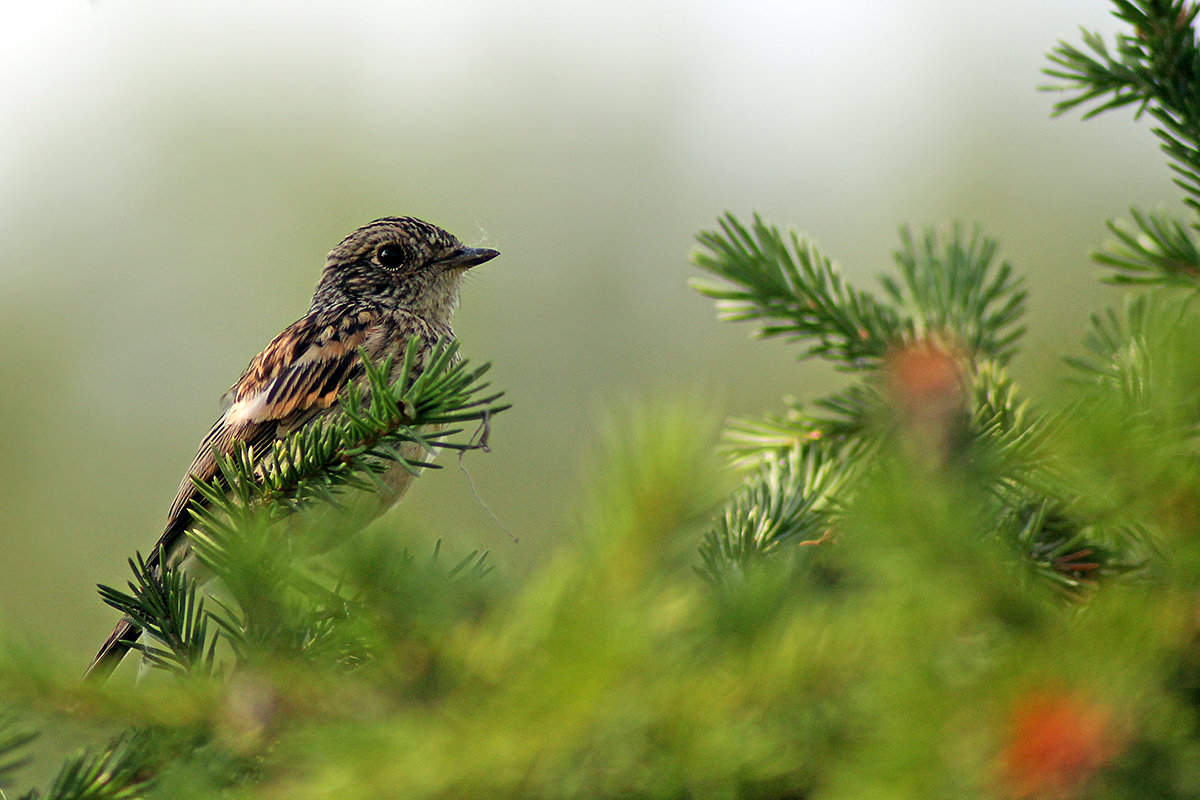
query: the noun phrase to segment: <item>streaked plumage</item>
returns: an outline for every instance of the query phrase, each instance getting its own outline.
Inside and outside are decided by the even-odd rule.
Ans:
[[[450,318],[457,303],[459,283],[464,270],[498,256],[495,250],[464,247],[452,234],[412,217],[381,218],[351,233],[331,251],[308,313],[273,339],[222,398],[224,411],[202,442],[171,507],[164,532],[146,560],[154,570],[162,563],[179,561],[187,551],[186,531],[193,521],[189,506],[198,499],[191,478],[208,481],[217,473],[213,451],[229,453],[236,442],[244,442],[258,455],[269,451],[271,443],[327,412],[336,404],[338,393],[348,382],[360,380],[363,371],[357,350],[362,347],[374,361],[393,353],[400,356],[410,336],[421,335],[426,354],[439,338],[451,335]],[[130,620],[122,620],[97,654],[86,674],[106,677],[142,633]],[[399,498],[412,476],[400,467],[391,480],[390,502]]]

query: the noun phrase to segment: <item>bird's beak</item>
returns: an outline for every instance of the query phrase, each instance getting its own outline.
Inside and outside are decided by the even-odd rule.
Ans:
[[[467,269],[486,262],[501,254],[497,251],[492,249],[463,247],[438,262],[445,269]]]

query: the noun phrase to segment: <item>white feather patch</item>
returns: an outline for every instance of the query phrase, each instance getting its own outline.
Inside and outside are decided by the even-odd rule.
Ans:
[[[269,391],[275,382],[273,380],[265,389],[230,405],[226,410],[223,416],[224,423],[230,427],[259,423],[264,420],[264,411]]]

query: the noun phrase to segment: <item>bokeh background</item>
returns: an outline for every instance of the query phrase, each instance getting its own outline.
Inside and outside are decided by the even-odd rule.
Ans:
[[[414,214],[504,254],[467,281],[456,327],[469,359],[494,361],[493,379],[515,406],[495,421],[491,453],[465,459],[479,493],[519,543],[490,518],[455,465],[426,477],[387,522],[413,532],[417,549],[440,534],[453,554],[489,548],[499,569],[519,578],[569,536],[577,477],[598,416],[638,395],[674,393],[734,415],[751,415],[830,390],[838,377],[820,365],[798,363],[783,343],[750,341],[748,328],[716,323],[710,303],[687,287],[694,235],[727,210],[793,225],[817,238],[853,279],[867,281],[889,265],[899,223],[979,222],[1031,285],[1030,332],[1016,375],[1035,392],[1052,390],[1059,358],[1078,343],[1089,313],[1108,301],[1087,253],[1105,239],[1104,219],[1177,200],[1148,124],[1123,111],[1091,123],[1049,117],[1055,95],[1038,91],[1045,52],[1082,26],[1111,34],[1115,27],[1102,0],[808,2],[441,0],[435,3],[130,0],[0,0],[0,615],[3,626],[61,642],[62,657],[84,663],[113,621],[92,586],[124,581],[126,557],[152,545],[183,470],[218,410],[218,398],[262,345],[305,310],[326,253],[349,230],[380,215]]]

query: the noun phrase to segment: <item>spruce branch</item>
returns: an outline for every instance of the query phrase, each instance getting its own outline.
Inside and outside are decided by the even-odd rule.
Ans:
[[[1193,24],[1200,8],[1183,0],[1114,0],[1114,16],[1131,25],[1132,33],[1117,35],[1114,51],[1110,51],[1102,36],[1094,32],[1083,31],[1083,49],[1062,41],[1048,57],[1053,66],[1044,70],[1045,74],[1059,80],[1062,84],[1043,88],[1064,90],[1070,95],[1055,104],[1055,114],[1061,114],[1080,106],[1095,104],[1084,115],[1085,119],[1115,108],[1137,104],[1137,115],[1148,111],[1160,125],[1153,130],[1170,160],[1176,183],[1188,194],[1184,201],[1195,211],[1200,212],[1200,99],[1194,90],[1200,81],[1200,55]]]
[[[877,418],[883,402],[883,397],[875,379],[853,383],[841,390],[811,402],[813,409],[809,414],[812,424],[822,432],[824,438],[832,443],[851,445],[869,438],[872,426]]]
[[[1185,119],[1195,108],[1187,94],[1197,78],[1196,41],[1192,25],[1199,9],[1185,0],[1115,0],[1113,15],[1132,26],[1133,34],[1119,34],[1115,41],[1115,54],[1110,52],[1102,36],[1096,32],[1082,31],[1083,49],[1062,41],[1047,57],[1056,66],[1044,69],[1044,73],[1063,82],[1063,86],[1045,86],[1044,90],[1059,90],[1074,94],[1055,103],[1055,114],[1061,114],[1080,106],[1099,101],[1107,95],[1112,96],[1084,114],[1087,119],[1114,108],[1137,104],[1141,113],[1148,108],[1157,116],[1164,114],[1179,128],[1196,130],[1197,118]]]
[[[104,602],[128,617],[162,647],[142,641],[131,646],[141,653],[150,665],[179,674],[213,674],[218,636],[209,636],[208,618],[196,579],[177,566],[165,565],[161,570],[149,568],[140,553],[128,561],[135,578],[129,582],[129,594],[102,584],[98,589]]]
[[[494,415],[510,407],[496,403],[503,393],[483,394],[489,385],[480,380],[491,364],[472,369],[457,357],[458,344],[448,339],[437,344],[419,371],[420,340],[414,337],[406,347],[401,377],[390,386],[391,357],[376,365],[363,352],[361,356],[367,383],[365,392],[351,385],[339,397],[339,413],[326,420],[311,424],[272,444],[270,453],[260,460],[243,444],[226,457],[218,454],[219,479],[195,484],[205,503],[192,506],[201,528],[223,528],[265,508],[270,520],[277,519],[317,501],[336,504],[337,492],[350,488],[369,490],[382,488],[377,476],[394,463],[413,471],[437,465],[401,455],[402,446],[415,442],[428,452],[437,447],[459,450],[482,449],[486,441],[456,441],[451,438],[463,429],[438,427],[477,421],[486,426]]]
[[[1146,334],[1149,324],[1150,296],[1143,295],[1127,298],[1120,310],[1109,308],[1090,316],[1090,327],[1083,342],[1092,357],[1072,357],[1067,361],[1083,375],[1119,388],[1128,400],[1136,402],[1143,389],[1150,370],[1150,357],[1147,349]]]
[[[744,573],[754,562],[785,544],[814,544],[830,537],[833,511],[838,493],[844,489],[854,470],[850,466],[829,457],[828,449],[815,444],[807,447],[794,447],[785,456],[766,463],[736,491],[712,530],[706,535],[699,550],[703,564],[697,571],[709,581],[720,582],[732,574]]]
[[[1116,238],[1108,243],[1093,256],[1096,261],[1116,269],[1117,273],[1108,279],[1111,283],[1176,286],[1200,290],[1200,251],[1186,226],[1163,212],[1145,213],[1131,208],[1132,223],[1116,220],[1107,221],[1107,226]]]
[[[791,341],[807,341],[802,357],[818,356],[833,361],[839,370],[856,371],[876,368],[888,350],[905,342],[948,339],[974,357],[1005,360],[1024,330],[1016,324],[1024,312],[1025,292],[1008,262],[995,263],[997,243],[975,231],[968,238],[957,225],[946,237],[929,230],[918,243],[907,228],[902,229],[903,248],[895,254],[900,277],[881,276],[887,303],[846,283],[836,265],[807,240],[792,231],[789,240],[755,214],[752,230],[748,230],[730,213],[720,219],[720,232],[702,231],[697,238],[708,250],[693,253],[694,263],[732,283],[735,287],[694,281],[693,286],[704,295],[717,299],[718,317],[724,321],[765,320],[756,333],[762,337],[784,335]]]
[[[1123,476],[1120,481],[1129,493],[1127,503],[1137,503],[1168,486],[1186,486],[1200,469],[1200,411],[1195,400],[1200,394],[1200,363],[1193,356],[1194,343],[1200,338],[1200,318],[1196,313],[1197,296],[1191,291],[1162,289],[1130,297],[1118,308],[1093,315],[1091,328],[1085,339],[1088,356],[1070,360],[1083,384],[1105,400],[1101,405],[1078,409],[1075,415],[1080,424],[1100,413],[1120,421],[1123,437],[1111,447],[1142,453],[1145,460],[1139,474]]]
[[[735,421],[727,432],[725,449],[739,466],[758,465],[701,546],[702,573],[714,579],[725,569],[741,570],[754,560],[774,553],[783,542],[819,542],[837,521],[835,497],[844,492],[854,473],[869,463],[897,424],[917,424],[918,438],[944,432],[961,458],[977,462],[985,452],[995,457],[994,462],[972,464],[971,469],[993,481],[1002,506],[1013,492],[1004,486],[1047,486],[1051,483],[1023,461],[1038,443],[1040,429],[1002,369],[1025,330],[1020,325],[1027,293],[1010,264],[997,259],[997,244],[976,229],[967,234],[960,225],[943,232],[928,230],[919,238],[907,228],[901,228],[901,248],[895,253],[896,273],[879,277],[884,292],[877,297],[846,284],[833,263],[793,232],[789,242],[758,216],[749,230],[727,213],[718,232],[702,232],[698,238],[708,251],[693,254],[695,263],[735,284],[735,288],[699,284],[700,292],[717,299],[723,319],[769,319],[759,335],[787,334],[792,340],[807,340],[801,357],[819,356],[834,361],[839,368],[867,373],[840,391],[762,421]],[[920,440],[914,446],[936,449],[935,442]]]
[[[1016,503],[1005,509],[998,526],[1000,537],[1009,543],[1038,580],[1072,600],[1081,600],[1104,579],[1144,569],[1146,565],[1146,531],[1133,528],[1108,528],[1096,522],[1079,518],[1067,511],[1064,505],[1050,500],[1029,498],[1025,503]]]
[[[732,466],[742,468],[754,467],[773,460],[785,457],[791,450],[802,447],[807,443],[821,439],[824,433],[798,403],[794,404],[784,415],[768,414],[762,419],[733,418],[728,421],[719,448],[721,452],[729,457]]]
[[[730,282],[734,287],[693,280],[694,289],[717,301],[718,317],[724,321],[761,320],[758,337],[786,336],[789,341],[810,341],[801,357],[818,356],[834,361],[839,369],[857,370],[879,363],[898,325],[893,311],[868,294],[846,284],[837,265],[822,254],[815,244],[792,231],[786,240],[777,228],[766,224],[756,213],[751,231],[741,224],[732,213],[719,219],[720,231],[703,231],[696,237],[708,251],[695,251],[692,256],[694,263]]]
[[[283,659],[342,672],[352,671],[376,661],[380,653],[399,646],[396,618],[417,618],[435,608],[442,613],[457,601],[468,583],[477,583],[491,571],[486,552],[474,551],[454,563],[446,563],[439,540],[430,559],[419,561],[391,537],[368,537],[366,542],[356,539],[354,544],[340,551],[331,564],[305,569],[279,547],[261,549],[261,536],[257,540],[258,549],[247,549],[248,540],[226,544],[227,558],[247,560],[245,567],[232,565],[233,581],[225,580],[235,602],[214,599],[216,608],[210,615],[233,650],[236,664],[242,665],[266,658],[271,664]]]
[[[1084,29],[1080,33],[1086,50],[1062,41],[1048,56],[1048,60],[1058,66],[1043,69],[1043,73],[1064,82],[1062,86],[1048,85],[1042,88],[1047,91],[1063,91],[1074,94],[1058,101],[1054,106],[1055,114],[1063,114],[1077,107],[1100,101],[1107,95],[1113,95],[1084,113],[1085,120],[1112,109],[1139,104],[1138,114],[1143,113],[1153,94],[1153,83],[1146,71],[1139,68],[1146,59],[1145,48],[1140,41],[1125,35],[1117,36],[1117,57],[1112,55],[1102,34]]]
[[[86,749],[68,758],[58,772],[44,798],[34,793],[27,796],[27,800],[133,800],[142,796],[150,780],[142,766],[143,761],[136,745],[137,736],[120,736],[114,742],[97,750]]]
[[[855,382],[842,390],[811,402],[808,408],[800,402],[792,402],[784,414],[767,414],[762,420],[730,419],[723,436],[721,451],[730,457],[734,466],[744,467],[757,465],[763,461],[786,457],[790,450],[819,442],[833,453],[850,457],[851,452],[861,455],[858,451],[859,446],[869,445],[873,438],[870,428],[878,416],[883,400],[873,381]]]
[[[231,646],[237,665],[248,664],[263,653],[274,659],[283,658],[327,665],[339,670],[349,670],[374,659],[374,646],[359,634],[349,622],[358,615],[369,613],[356,599],[343,597],[341,586],[319,592],[279,591],[279,587],[257,587],[266,590],[259,597],[247,597],[245,592],[239,593],[237,605],[214,599],[217,609],[209,614]],[[298,573],[290,573],[283,578],[293,589],[297,584]]]
[[[898,307],[904,321],[905,341],[935,341],[949,337],[951,342],[976,358],[1006,361],[1015,350],[1015,344],[1025,330],[1017,324],[1025,310],[1026,293],[1008,261],[994,265],[998,244],[975,229],[968,238],[956,224],[946,238],[929,229],[918,243],[908,226],[901,228],[902,249],[895,253],[900,279],[887,275],[880,277],[886,293]]]
[[[1053,474],[1044,451],[1047,437],[1060,420],[1060,416],[1034,409],[1002,366],[995,362],[985,362],[979,365],[972,381],[971,426],[977,441],[984,443],[993,462],[990,471],[998,482],[1009,488],[1015,487],[1032,496],[1055,496],[1060,479]]]
[[[1170,406],[1187,420],[1196,419],[1193,390],[1200,390],[1200,369],[1186,350],[1200,330],[1195,313],[1195,297],[1190,293],[1164,291],[1128,297],[1119,309],[1110,308],[1091,316],[1091,326],[1084,340],[1089,356],[1069,359],[1069,363],[1086,378],[1118,389],[1131,408],[1143,415],[1155,408],[1163,410]]]

